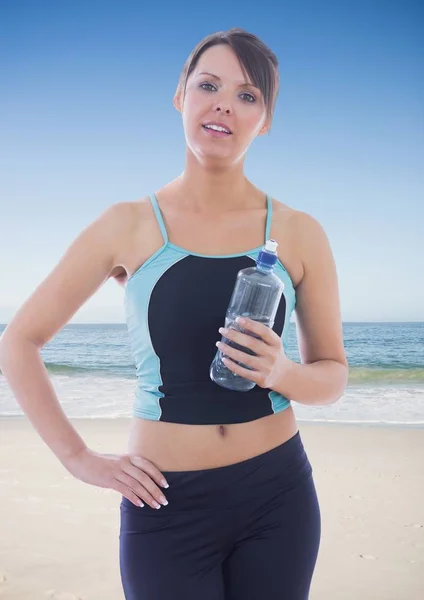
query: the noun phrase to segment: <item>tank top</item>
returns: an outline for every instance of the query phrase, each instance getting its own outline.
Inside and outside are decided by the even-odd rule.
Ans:
[[[150,194],[150,200],[163,237],[163,245],[130,276],[125,287],[124,304],[128,336],[136,371],[136,387],[132,416],[153,420],[189,424],[230,424],[251,421],[286,409],[290,404],[289,400],[275,391],[257,385],[251,390],[242,392],[229,390],[212,381],[209,374],[211,363],[217,351],[216,342],[222,338],[218,330],[224,324],[226,312],[239,270],[254,265],[262,246],[236,254],[224,255],[208,255],[192,252],[170,242],[158,202],[155,194]],[[290,317],[296,305],[295,289],[288,271],[278,258],[274,272],[283,282],[285,286],[276,315],[273,330],[279,335],[286,351]],[[267,195],[267,216],[264,242],[269,239],[272,217],[272,199]]]

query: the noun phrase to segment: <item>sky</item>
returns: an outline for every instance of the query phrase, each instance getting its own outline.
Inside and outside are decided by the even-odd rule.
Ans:
[[[184,169],[185,143],[181,117],[171,103],[180,72],[191,50],[205,35],[238,26],[258,35],[278,55],[281,84],[271,134],[255,139],[246,156],[245,174],[255,185],[278,200],[317,218],[327,233],[336,262],[343,321],[424,321],[424,128],[424,3],[408,0],[357,0],[247,3],[237,0],[224,4],[111,1],[10,1],[0,2],[0,128],[0,323],[5,324],[48,274],[78,234],[112,203],[138,200],[176,178]],[[124,322],[123,289],[110,279],[77,312],[70,322]]]

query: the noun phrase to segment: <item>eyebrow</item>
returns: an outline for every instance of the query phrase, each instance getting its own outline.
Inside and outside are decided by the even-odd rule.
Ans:
[[[256,89],[260,89],[253,84],[245,81],[243,82],[238,82],[241,88],[242,87],[255,87]],[[218,76],[209,72],[202,72],[197,74],[199,75],[197,76],[204,75],[208,75],[220,81],[221,81],[221,78]]]

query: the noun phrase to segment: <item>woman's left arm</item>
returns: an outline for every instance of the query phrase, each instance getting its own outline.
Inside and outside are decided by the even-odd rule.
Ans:
[[[342,396],[347,385],[349,369],[344,347],[336,266],[327,236],[318,221],[306,213],[298,211],[292,218],[290,224],[303,266],[303,278],[296,288],[296,314],[298,345],[301,359],[300,364],[288,358],[285,353],[281,337],[265,324],[249,319],[236,318],[242,330],[219,328],[220,333],[226,338],[253,351],[252,356],[223,342],[216,342],[223,355],[223,361],[231,371],[255,382],[258,386],[274,390],[290,400],[309,405],[325,405],[334,403]]]
[[[344,347],[337,273],[333,254],[326,234],[323,228],[315,218],[306,213],[299,211],[291,221],[295,229],[299,255],[302,261],[304,272],[303,278],[296,288],[296,321],[299,352],[301,359],[300,364],[287,358],[273,389],[289,399],[308,405],[328,405],[336,402],[343,394],[348,382],[349,368]]]

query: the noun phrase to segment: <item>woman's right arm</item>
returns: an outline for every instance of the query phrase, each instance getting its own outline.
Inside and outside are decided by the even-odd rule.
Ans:
[[[123,238],[123,230],[128,227],[128,213],[132,208],[126,203],[118,203],[109,207],[92,223],[82,231],[69,247],[54,268],[19,309],[0,338],[0,368],[8,382],[18,403],[42,438],[63,464],[71,457],[85,447],[84,442],[67,419],[57,398],[39,351],[71,318],[77,311],[105,282],[114,268],[117,245]]]
[[[108,279],[117,265],[116,260],[128,238],[134,225],[134,206],[130,203],[122,202],[110,206],[98,218],[82,231],[69,247],[53,270],[19,309],[0,338],[0,369],[8,382],[18,403],[40,436],[67,469],[74,473],[77,457],[83,455],[93,459],[95,453],[91,453],[85,443],[69,421],[59,402],[39,351],[71,318],[77,311]],[[127,475],[122,473],[122,459],[116,456],[118,464],[109,469],[108,477],[119,472],[121,481],[119,489],[123,491],[123,480],[133,488],[137,487],[133,479],[139,480],[137,467],[129,464],[125,467]],[[109,487],[105,477],[94,478],[92,482],[86,468],[80,478],[94,484]],[[131,500],[135,500],[134,494],[125,493]],[[161,475],[156,468],[155,479]],[[149,464],[148,469],[153,473],[152,468]]]

